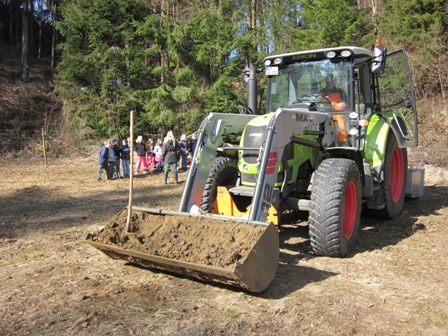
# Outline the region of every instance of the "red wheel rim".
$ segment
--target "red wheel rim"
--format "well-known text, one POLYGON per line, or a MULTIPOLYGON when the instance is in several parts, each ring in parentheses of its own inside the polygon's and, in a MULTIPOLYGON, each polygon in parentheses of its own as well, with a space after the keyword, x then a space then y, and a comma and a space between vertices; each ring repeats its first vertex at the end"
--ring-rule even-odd
POLYGON ((344 201, 344 205, 343 224, 344 235, 346 239, 350 239, 353 233, 356 221, 357 211, 358 206, 357 205, 358 200, 357 199, 357 193, 356 186, 354 181, 350 181, 346 189, 344 201))
POLYGON ((402 150, 398 147, 395 147, 394 151, 393 151, 391 164, 390 175, 389 180, 390 178, 390 183, 391 195, 394 202, 398 202, 400 199, 402 194, 404 183, 404 159, 402 150))

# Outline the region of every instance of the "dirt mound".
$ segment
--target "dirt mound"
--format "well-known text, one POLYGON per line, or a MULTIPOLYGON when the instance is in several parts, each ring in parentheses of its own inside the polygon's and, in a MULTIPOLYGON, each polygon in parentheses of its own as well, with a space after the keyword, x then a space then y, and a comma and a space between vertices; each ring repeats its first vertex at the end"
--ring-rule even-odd
POLYGON ((125 234, 125 229, 127 218, 127 209, 118 214, 115 218, 96 234, 91 234, 86 238, 91 241, 108 245, 114 245, 125 249, 192 263, 223 268, 232 269, 238 261, 245 260, 252 248, 252 245, 256 243, 265 230, 265 226, 252 225, 230 221, 218 221, 203 217, 196 217, 165 215, 159 215, 133 210, 130 225, 130 233, 125 234))

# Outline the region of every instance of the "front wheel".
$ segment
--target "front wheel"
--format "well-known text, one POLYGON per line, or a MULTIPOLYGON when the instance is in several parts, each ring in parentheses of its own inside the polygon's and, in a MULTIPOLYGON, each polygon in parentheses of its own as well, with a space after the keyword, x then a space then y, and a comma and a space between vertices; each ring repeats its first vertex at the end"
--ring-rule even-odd
POLYGON ((236 184, 238 177, 238 169, 235 160, 231 159, 227 157, 216 157, 213 162, 204 189, 202 200, 200 207, 202 211, 209 213, 213 212, 213 205, 216 199, 217 195, 217 190, 219 186, 224 186, 226 187, 233 186, 236 184))
POLYGON ((357 166, 354 161, 347 159, 327 159, 322 162, 315 173, 315 177, 312 186, 309 219, 309 231, 311 243, 314 252, 319 255, 341 257, 347 256, 355 245, 360 222, 361 204, 361 191, 360 174, 357 166))

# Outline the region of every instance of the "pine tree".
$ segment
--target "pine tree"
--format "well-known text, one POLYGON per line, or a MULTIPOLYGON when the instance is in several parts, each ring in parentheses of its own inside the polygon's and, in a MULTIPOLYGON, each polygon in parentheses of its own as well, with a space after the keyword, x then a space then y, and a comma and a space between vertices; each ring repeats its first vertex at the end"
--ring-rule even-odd
POLYGON ((445 0, 429 0, 425 1, 413 0, 402 1, 384 0, 380 18, 379 30, 391 51, 398 49, 405 49, 411 57, 411 64, 416 86, 416 92, 419 97, 429 97, 441 94, 446 110, 448 105, 448 66, 448 19, 447 4, 445 0))

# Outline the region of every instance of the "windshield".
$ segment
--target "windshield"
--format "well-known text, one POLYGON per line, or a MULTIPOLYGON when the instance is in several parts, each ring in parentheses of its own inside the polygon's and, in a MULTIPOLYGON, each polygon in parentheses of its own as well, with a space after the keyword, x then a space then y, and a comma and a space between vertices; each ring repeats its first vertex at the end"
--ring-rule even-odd
POLYGON ((307 102, 314 102, 319 110, 328 111, 345 111, 353 109, 349 93, 350 75, 351 63, 348 61, 332 62, 327 59, 323 60, 293 63, 276 67, 270 67, 266 69, 266 73, 269 77, 267 104, 267 112, 275 112, 278 108, 291 106, 295 104, 307 102))

